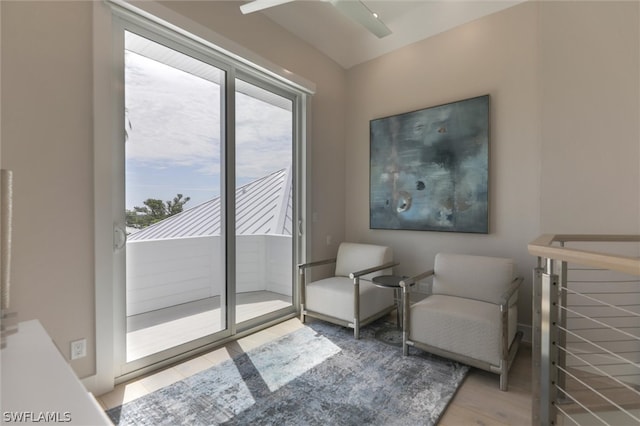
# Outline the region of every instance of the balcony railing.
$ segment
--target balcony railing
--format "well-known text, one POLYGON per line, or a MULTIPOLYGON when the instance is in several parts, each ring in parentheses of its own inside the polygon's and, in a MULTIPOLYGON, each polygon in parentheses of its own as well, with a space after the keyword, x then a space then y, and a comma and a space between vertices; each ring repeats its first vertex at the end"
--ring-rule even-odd
MULTIPOLYGON (((127 316, 135 315, 180 304, 223 295, 225 290, 223 286, 225 281, 224 265, 225 257, 222 251, 222 241, 219 236, 205 236, 133 241, 127 242, 127 316)), ((238 262, 236 276, 236 293, 261 291, 269 291, 288 296, 292 296, 292 276, 291 235, 281 235, 261 234, 259 235, 238 235, 236 242, 236 258, 238 262)))
POLYGON ((538 264, 534 271, 533 300, 533 403, 532 424, 537 425, 615 425, 640 424, 640 235, 543 235, 529 245, 529 253, 538 257, 538 264))

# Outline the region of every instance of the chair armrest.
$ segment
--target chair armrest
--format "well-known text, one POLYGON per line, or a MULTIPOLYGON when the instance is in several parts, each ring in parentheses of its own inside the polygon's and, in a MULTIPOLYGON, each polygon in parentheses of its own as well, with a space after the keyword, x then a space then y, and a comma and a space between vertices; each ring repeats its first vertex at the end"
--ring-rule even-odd
POLYGON ((431 269, 414 276, 401 280, 399 284, 400 284, 401 288, 405 289, 405 291, 409 291, 411 286, 420 281, 433 275, 435 270, 431 269))
POLYGON ((330 258, 332 259, 327 259, 318 261, 310 262, 302 264, 298 264, 298 268, 300 273, 305 269, 312 267, 330 264, 335 262, 338 260, 335 258, 330 258))
POLYGON ((514 293, 518 290, 520 286, 523 281, 523 277, 516 277, 511 283, 508 289, 501 295, 500 302, 501 309, 508 309, 509 302, 514 293))
POLYGON ((375 272, 393 267, 399 265, 399 262, 395 262, 391 261, 381 265, 369 268, 359 271, 350 273, 348 278, 352 279, 368 274, 375 272))

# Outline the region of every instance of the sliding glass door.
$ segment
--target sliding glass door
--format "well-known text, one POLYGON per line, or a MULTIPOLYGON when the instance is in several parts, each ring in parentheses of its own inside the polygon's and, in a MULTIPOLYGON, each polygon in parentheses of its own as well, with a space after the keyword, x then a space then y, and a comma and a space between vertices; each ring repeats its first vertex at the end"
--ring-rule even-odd
POLYGON ((299 132, 300 95, 268 79, 226 63, 193 43, 133 25, 123 25, 123 86, 124 140, 117 142, 116 150, 121 153, 122 169, 115 179, 123 190, 118 203, 121 207, 114 229, 114 251, 121 254, 121 261, 115 262, 116 276, 120 278, 117 314, 121 332, 116 334, 116 351, 121 348, 119 377, 205 346, 295 312, 294 270, 300 245, 295 221, 300 213, 295 186, 300 161, 296 161, 299 132))
POLYGON ((209 64, 131 32, 125 32, 125 94, 126 116, 125 167, 126 267, 127 363, 227 329, 226 313, 225 254, 221 232, 221 209, 222 129, 221 98, 224 86, 225 72, 209 64))
POLYGON ((272 316, 292 308, 293 284, 292 266, 293 252, 293 207, 294 203, 293 184, 293 101, 283 93, 279 94, 273 88, 269 90, 239 78, 235 82, 236 91, 235 102, 236 119, 235 132, 236 147, 235 151, 236 191, 235 201, 236 221, 236 322, 247 326, 262 318, 272 316))

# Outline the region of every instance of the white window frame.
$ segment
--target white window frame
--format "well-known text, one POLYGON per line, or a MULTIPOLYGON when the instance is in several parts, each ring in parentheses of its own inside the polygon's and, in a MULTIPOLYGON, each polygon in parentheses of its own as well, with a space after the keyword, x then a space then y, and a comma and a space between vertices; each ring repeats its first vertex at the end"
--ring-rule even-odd
MULTIPOLYGON (((94 82, 94 165, 95 249, 96 374, 82 380, 88 390, 98 395, 112 390, 121 364, 115 355, 124 349, 115 346, 116 331, 125 325, 117 322, 117 309, 123 296, 118 290, 114 270, 125 270, 119 263, 124 262, 124 256, 119 256, 114 249, 118 239, 114 232, 117 217, 122 214, 120 198, 125 182, 114 182, 114 175, 124 177, 124 166, 117 161, 123 156, 113 138, 125 130, 123 102, 124 88, 117 75, 123 75, 123 22, 151 29, 169 38, 177 37, 195 51, 205 52, 209 58, 214 58, 214 65, 229 72, 227 82, 247 76, 296 94, 296 121, 294 125, 294 138, 300 141, 293 152, 298 171, 294 177, 298 208, 294 223, 298 225, 300 239, 294 239, 298 255, 303 262, 310 245, 309 233, 310 224, 305 215, 311 211, 309 194, 310 152, 308 148, 311 96, 315 91, 315 85, 283 68, 277 66, 228 40, 205 27, 154 2, 141 2, 135 7, 121 0, 110 0, 106 2, 93 2, 94 38, 93 42, 94 82), (120 64, 115 70, 113 64, 120 64)), ((235 192, 235 179, 228 179, 226 191, 233 196, 235 192)), ((234 116, 226 119, 226 132, 233 132, 234 116)), ((227 108, 233 107, 233 99, 227 94, 227 108)), ((232 228, 236 222, 229 220, 227 227, 232 228)), ((226 94, 235 92, 233 83, 226 94)), ((234 161, 233 154, 229 153, 228 163, 234 161)), ((296 299, 294 304, 298 310, 300 305, 296 299)), ((235 256, 226 262, 235 262, 235 256)))

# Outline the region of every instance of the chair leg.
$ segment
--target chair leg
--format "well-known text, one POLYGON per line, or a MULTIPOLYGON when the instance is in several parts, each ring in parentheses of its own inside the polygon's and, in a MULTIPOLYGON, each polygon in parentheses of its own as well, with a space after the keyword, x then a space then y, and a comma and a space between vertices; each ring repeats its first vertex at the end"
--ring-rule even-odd
POLYGON ((503 391, 507 391, 508 389, 508 381, 509 363, 502 359, 501 363, 500 384, 500 390, 503 391))
POLYGON ((523 337, 523 331, 518 331, 508 351, 505 359, 501 361, 500 388, 501 391, 507 391, 508 387, 508 373, 514 361, 516 355, 519 348, 520 343, 523 337))
POLYGON ((408 342, 409 340, 408 321, 408 317, 406 314, 406 310, 404 314, 403 312, 403 321, 402 340, 402 344, 403 356, 408 356, 409 354, 409 346, 408 342))
POLYGON ((354 337, 357 341, 359 339, 360 335, 359 324, 357 320, 354 325, 354 337))
POLYGON ((500 390, 503 391, 507 391, 508 389, 508 372, 505 372, 500 375, 500 390))
POLYGON ((403 356, 408 356, 409 354, 409 344, 408 346, 409 334, 407 328, 408 323, 406 315, 404 317, 402 335, 402 342, 403 356))

